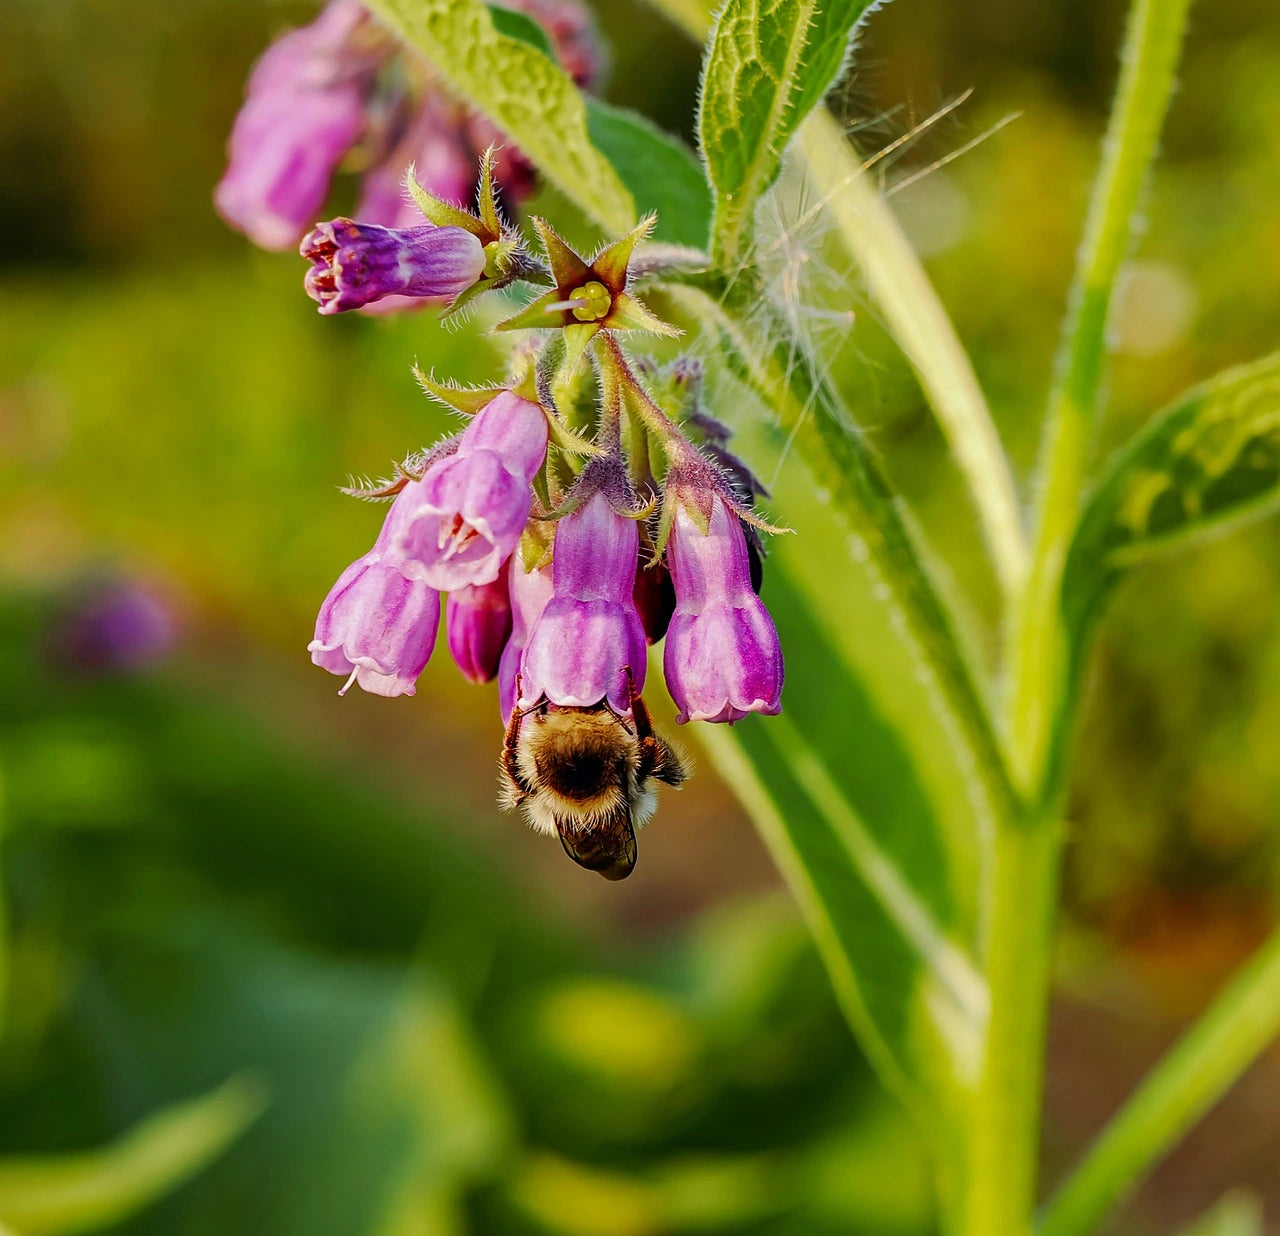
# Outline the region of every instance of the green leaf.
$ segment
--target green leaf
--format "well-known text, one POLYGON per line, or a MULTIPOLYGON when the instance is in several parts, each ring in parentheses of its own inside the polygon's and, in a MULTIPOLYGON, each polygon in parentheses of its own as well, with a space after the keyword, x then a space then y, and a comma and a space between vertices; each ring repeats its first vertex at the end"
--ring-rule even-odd
POLYGON ((782 153, 806 115, 818 104, 843 70, 852 30, 872 6, 872 0, 727 0, 713 27, 705 58, 699 124, 700 142, 715 195, 712 249, 722 269, 739 263, 749 243, 755 203, 778 175, 782 153))
POLYGON ((1063 588, 1069 628, 1077 638, 1115 582, 1129 568, 1227 530, 1245 520, 1256 518, 1280 506, 1280 352, 1252 364, 1230 369, 1185 393, 1157 416, 1113 462, 1088 503, 1069 556, 1063 588))
POLYGON ((609 159, 633 195, 640 214, 656 211, 658 218, 654 236, 658 240, 705 250, 710 230, 711 200, 704 173, 693 153, 681 141, 663 132, 640 114, 588 98, 588 132, 593 142, 609 159))
POLYGON ((995 823, 1013 809, 987 710, 912 530, 867 445, 829 387, 801 355, 768 344, 769 324, 746 278, 722 300, 684 286, 663 288, 691 328, 720 332, 722 375, 706 386, 742 427, 743 383, 768 409, 766 440, 745 452, 789 461, 767 484, 799 535, 777 542, 767 568, 764 595, 779 628, 788 668, 782 715, 700 735, 758 827, 806 914, 847 1015, 869 1056, 933 1138, 944 1190, 956 1191, 964 1155, 963 1114, 971 1103, 985 1052, 988 994, 982 970, 982 902, 995 823))
MULTIPOLYGON (((706 247, 710 227, 711 199, 703 171, 692 151, 676 138, 663 132, 640 114, 585 96, 588 136, 595 147, 608 158, 624 185, 632 194, 638 214, 658 213, 655 239, 701 249, 706 247)), ((516 38, 554 60, 554 50, 543 27, 525 14, 494 4, 488 5, 495 29, 501 34, 516 38)))
POLYGON ((487 6, 495 28, 499 33, 519 40, 531 46, 553 60, 556 58, 553 44, 545 29, 536 21, 525 13, 490 2, 487 6))
POLYGON ((635 224, 637 216, 633 197, 588 134, 585 102, 573 82, 550 58, 523 37, 503 31, 518 29, 512 17, 495 15, 482 0, 371 0, 370 8, 405 42, 422 53, 449 89, 476 107, 538 167, 544 176, 606 231, 623 232, 635 224))
POLYGON ((66 1155, 0 1159, 0 1219, 27 1236, 40 1236, 93 1231, 112 1226, 177 1187, 218 1156, 255 1120, 265 1105, 261 1085, 240 1075, 203 1097, 167 1108, 145 1119, 102 1150, 66 1155))
POLYGON ((881 1076, 934 1133, 942 1161, 954 1161, 956 1120, 981 1061, 987 1002, 985 984, 971 953, 975 936, 975 839, 953 834, 942 799, 963 800, 963 791, 925 766, 921 751, 944 740, 918 684, 899 676, 907 657, 886 614, 860 621, 861 655, 855 665, 832 637, 795 581, 819 558, 826 559, 829 593, 842 592, 853 610, 862 586, 874 593, 870 580, 850 579, 857 569, 848 562, 832 589, 830 541, 819 540, 795 562, 797 539, 779 547, 768 564, 765 597, 776 621, 787 659, 787 683, 780 717, 751 719, 733 728, 703 727, 699 735, 721 773, 751 814, 814 932, 843 1008, 881 1076), (907 703, 919 719, 912 734, 894 704, 907 703), (890 701, 891 676, 908 700, 890 701))

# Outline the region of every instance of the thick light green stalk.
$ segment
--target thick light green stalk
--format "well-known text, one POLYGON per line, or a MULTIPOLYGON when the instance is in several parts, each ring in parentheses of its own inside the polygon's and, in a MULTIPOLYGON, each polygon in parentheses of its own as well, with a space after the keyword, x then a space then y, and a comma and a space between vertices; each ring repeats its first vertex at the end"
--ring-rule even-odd
POLYGON ((1050 975, 1051 941, 1056 904, 1059 838, 1050 820, 1031 825, 1005 820, 995 835, 985 974, 991 1001, 983 1073, 970 1116, 966 1189, 962 1195, 962 1212, 955 1230, 965 1236, 1022 1235, 1030 1231, 1035 1202, 1045 1033, 1050 975))
POLYGON ((1006 596, 1015 596, 1023 581, 1028 558, 1016 487, 986 401, 965 351, 936 292, 883 194, 858 163, 839 125, 824 109, 813 112, 800 129, 796 145, 826 215, 861 269, 892 336, 910 362, 944 432, 979 515, 998 580, 1006 596))
POLYGON ((1012 633, 1008 738, 1014 781, 1028 805, 1026 813, 997 838, 987 963, 992 1015, 976 1120, 970 1196, 974 1203, 963 1229, 967 1236, 1026 1233, 1030 1228, 1038 1150, 1052 918, 1058 865, 1063 753, 1073 712, 1061 602, 1063 568, 1080 509, 1084 465, 1097 415, 1106 346, 1106 327, 1116 278, 1129 246, 1132 225, 1171 94, 1190 0, 1134 0, 1125 37, 1121 76, 1077 266, 1049 411, 1042 462, 1044 480, 1031 571, 1012 633))
POLYGON ((1060 588, 1066 556, 1077 522, 1106 354, 1106 328, 1117 275, 1129 248, 1135 216, 1172 91, 1190 0, 1134 0, 1126 33, 1121 76, 1077 264, 1050 403, 1042 454, 1038 524, 1030 578, 1013 634, 1009 725, 1015 777, 1027 793, 1036 795, 1053 776, 1049 765, 1062 738, 1060 731, 1067 680, 1067 646, 1060 615, 1060 588))
POLYGON ((1041 1227, 1042 1236, 1082 1236, 1095 1230, 1098 1221, 1203 1115, 1280 1032, 1280 933, 1278 929, 1228 983, 1209 1009, 1154 1069, 1114 1118, 1049 1205, 1041 1227))

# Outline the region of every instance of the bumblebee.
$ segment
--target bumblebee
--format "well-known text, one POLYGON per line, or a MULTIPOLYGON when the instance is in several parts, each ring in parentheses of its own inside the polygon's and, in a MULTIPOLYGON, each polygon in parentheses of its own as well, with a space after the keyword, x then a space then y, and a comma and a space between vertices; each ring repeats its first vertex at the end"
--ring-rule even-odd
POLYGON ((624 879, 634 870, 637 852, 635 831, 653 815, 657 798, 653 780, 678 788, 688 776, 685 759, 653 730, 650 715, 631 681, 631 721, 615 713, 606 701, 586 708, 556 706, 544 699, 524 710, 514 708, 508 725, 500 764, 504 807, 520 807, 536 831, 558 835, 565 852, 578 864, 613 881, 624 879))

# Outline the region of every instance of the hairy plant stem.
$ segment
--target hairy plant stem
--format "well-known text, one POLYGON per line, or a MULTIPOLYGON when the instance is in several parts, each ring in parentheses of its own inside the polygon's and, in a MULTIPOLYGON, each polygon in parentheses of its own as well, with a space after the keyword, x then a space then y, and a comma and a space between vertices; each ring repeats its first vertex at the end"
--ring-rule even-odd
POLYGON ((1078 520, 1087 456, 1098 411, 1106 348, 1106 328, 1117 275, 1129 248, 1134 219, 1172 91, 1190 0, 1133 0, 1122 55, 1122 70, 1072 287, 1043 442, 1037 528, 1029 580, 1015 619, 1012 641, 1008 724, 1016 783, 1032 795, 1053 778, 1052 763, 1059 758, 1064 739, 1060 723, 1069 682, 1067 639, 1061 618, 1061 582, 1067 554, 1078 520))
POLYGON ((988 913, 988 945, 985 968, 990 1007, 982 1077, 969 1118, 967 1145, 969 1155, 961 1214, 954 1230, 961 1236, 1022 1235, 1029 1232, 1035 1203, 1045 1036, 1060 843, 1055 811, 1047 811, 1041 819, 1002 822, 995 836, 988 913))
POLYGON ((1068 637, 1063 620, 1061 587, 1066 558, 1078 521, 1086 460, 1099 407, 1108 317, 1116 279, 1129 246, 1132 225, 1172 89, 1190 0, 1134 0, 1125 36, 1121 74, 1072 289, 1042 451, 1042 484, 1030 573, 1015 614, 1009 648, 1007 738, 1013 781, 1029 809, 1007 821, 997 837, 987 967, 991 1012, 970 1179, 972 1206, 963 1229, 966 1236, 1030 1232, 1035 1196, 1052 929, 1059 861, 1065 754, 1074 713, 1068 637))

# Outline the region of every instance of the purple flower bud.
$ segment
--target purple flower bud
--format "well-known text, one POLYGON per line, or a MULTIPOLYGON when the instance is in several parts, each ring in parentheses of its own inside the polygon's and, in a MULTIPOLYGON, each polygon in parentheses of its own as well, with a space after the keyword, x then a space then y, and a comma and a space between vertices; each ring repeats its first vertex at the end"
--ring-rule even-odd
POLYGON ((502 653, 498 675, 500 708, 505 726, 516 703, 516 680, 519 673, 522 657, 530 632, 551 598, 553 590, 552 569, 541 568, 526 572, 517 553, 513 554, 507 571, 512 618, 510 637, 502 653))
POLYGON ((327 596, 318 615, 314 639, 308 646, 313 662, 332 673, 349 677, 339 694, 345 694, 353 679, 367 692, 390 697, 415 694, 417 679, 430 659, 436 640, 440 615, 440 594, 422 580, 419 565, 402 560, 394 551, 394 543, 405 522, 407 506, 404 490, 395 500, 372 549, 345 570, 327 596))
POLYGON ((411 514, 398 543, 403 554, 419 563, 423 579, 441 591, 453 591, 465 586, 493 582, 516 547, 529 516, 532 500, 531 483, 545 457, 548 439, 547 419, 539 405, 504 390, 477 413, 459 440, 456 453, 431 467, 420 481, 411 483, 404 492, 412 503, 411 514))
POLYGON ((446 625, 449 649, 464 677, 478 685, 492 680, 498 673, 500 660, 512 628, 512 615, 506 572, 502 572, 496 580, 488 584, 468 586, 450 594, 447 602, 446 625))
POLYGON ((430 224, 398 230, 341 218, 318 225, 302 242, 299 252, 313 263, 305 278, 306 293, 319 303, 322 315, 355 309, 390 296, 403 296, 447 303, 471 286, 482 275, 486 261, 482 244, 474 235, 460 227, 436 227, 430 224))
POLYGON ((322 208, 334 170, 349 148, 358 140, 365 126, 365 102, 377 65, 391 46, 370 22, 362 6, 349 0, 333 0, 313 23, 285 34, 266 51, 249 79, 246 100, 231 130, 228 167, 215 192, 215 202, 224 219, 266 249, 283 250, 293 245, 322 208))
POLYGON ((734 722, 753 712, 779 713, 784 661, 774 623, 752 587, 747 545, 739 518, 720 497, 713 495, 708 532, 704 534, 679 498, 667 548, 667 558, 675 589, 677 607, 666 636, 664 671, 668 688, 679 709, 678 721, 734 722))
POLYGON ((557 524, 553 565, 553 596, 532 628, 522 659, 520 707, 530 707, 542 699, 561 707, 592 707, 606 700, 619 715, 631 715, 628 670, 638 692, 643 686, 646 666, 645 635, 632 597, 638 561, 638 530, 635 521, 616 513, 603 493, 598 492, 582 506, 557 524))

